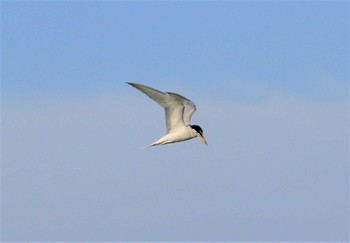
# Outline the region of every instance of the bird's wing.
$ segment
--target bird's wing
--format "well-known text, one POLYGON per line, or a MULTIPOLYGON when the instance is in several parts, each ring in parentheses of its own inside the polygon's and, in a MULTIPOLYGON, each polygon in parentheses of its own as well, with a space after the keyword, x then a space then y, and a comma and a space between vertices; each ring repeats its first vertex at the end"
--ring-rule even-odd
POLYGON ((190 100, 178 94, 170 92, 166 92, 170 95, 174 97, 184 105, 185 109, 184 108, 183 119, 186 126, 190 124, 190 120, 192 116, 196 110, 196 107, 194 103, 190 100))
POLYGON ((129 83, 128 81, 128 84, 136 88, 147 95, 149 97, 165 108, 166 120, 166 125, 168 133, 172 131, 185 126, 185 124, 183 118, 184 111, 185 107, 181 101, 177 98, 169 93, 165 93, 147 86, 135 83, 129 83))

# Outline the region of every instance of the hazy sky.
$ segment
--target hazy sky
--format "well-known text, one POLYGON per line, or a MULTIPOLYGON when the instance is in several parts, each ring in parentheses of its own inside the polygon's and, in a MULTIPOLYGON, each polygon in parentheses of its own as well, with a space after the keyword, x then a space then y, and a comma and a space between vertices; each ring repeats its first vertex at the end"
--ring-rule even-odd
POLYGON ((6 241, 287 241, 349 241, 349 3, 345 1, 252 1, 128 2, 106 1, 1 1, 1 240, 6 241), (181 143, 142 149, 162 136, 165 131, 164 112, 161 107, 125 82, 142 83, 161 90, 177 92, 195 101, 198 109, 191 122, 201 126, 208 141, 208 148, 198 138, 181 143))

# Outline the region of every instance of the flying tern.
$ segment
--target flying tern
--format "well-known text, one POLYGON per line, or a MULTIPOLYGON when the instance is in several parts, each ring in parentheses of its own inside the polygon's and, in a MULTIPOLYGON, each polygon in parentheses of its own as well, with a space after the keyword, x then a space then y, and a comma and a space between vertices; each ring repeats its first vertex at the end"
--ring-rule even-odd
POLYGON ((197 137, 197 136, 201 138, 203 142, 207 145, 206 139, 203 135, 203 129, 198 125, 190 125, 190 120, 193 114, 196 110, 195 104, 190 100, 178 94, 171 92, 162 92, 153 88, 140 84, 128 82, 128 84, 134 87, 142 92, 159 104, 165 109, 166 120, 167 134, 147 147, 172 143, 179 142, 191 139, 197 137))

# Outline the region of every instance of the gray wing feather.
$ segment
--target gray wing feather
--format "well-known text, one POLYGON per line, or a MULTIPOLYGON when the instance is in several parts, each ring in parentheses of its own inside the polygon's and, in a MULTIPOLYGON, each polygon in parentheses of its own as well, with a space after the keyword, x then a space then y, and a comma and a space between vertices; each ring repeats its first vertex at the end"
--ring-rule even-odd
POLYGON ((128 82, 128 84, 136 88, 142 92, 155 101, 163 107, 166 108, 167 104, 166 97, 166 93, 160 91, 147 86, 135 83, 128 82))
POLYGON ((190 124, 190 121, 192 116, 196 110, 196 107, 194 103, 190 100, 186 98, 185 97, 175 93, 170 92, 166 92, 169 94, 179 100, 184 106, 185 107, 183 115, 183 119, 186 126, 190 124))
POLYGON ((175 96, 170 93, 165 93, 147 86, 135 83, 127 83, 130 85, 136 88, 165 108, 166 121, 166 125, 168 133, 180 127, 186 126, 185 125, 183 117, 185 108, 185 105, 175 96))

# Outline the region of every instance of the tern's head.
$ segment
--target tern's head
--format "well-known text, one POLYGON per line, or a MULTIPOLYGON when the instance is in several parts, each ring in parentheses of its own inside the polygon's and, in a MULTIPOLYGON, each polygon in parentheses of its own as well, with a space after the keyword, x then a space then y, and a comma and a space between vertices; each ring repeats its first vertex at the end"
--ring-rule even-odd
POLYGON ((203 135, 203 131, 201 127, 197 125, 190 125, 190 127, 197 133, 197 137, 198 135, 207 146, 207 142, 204 136, 203 135))

